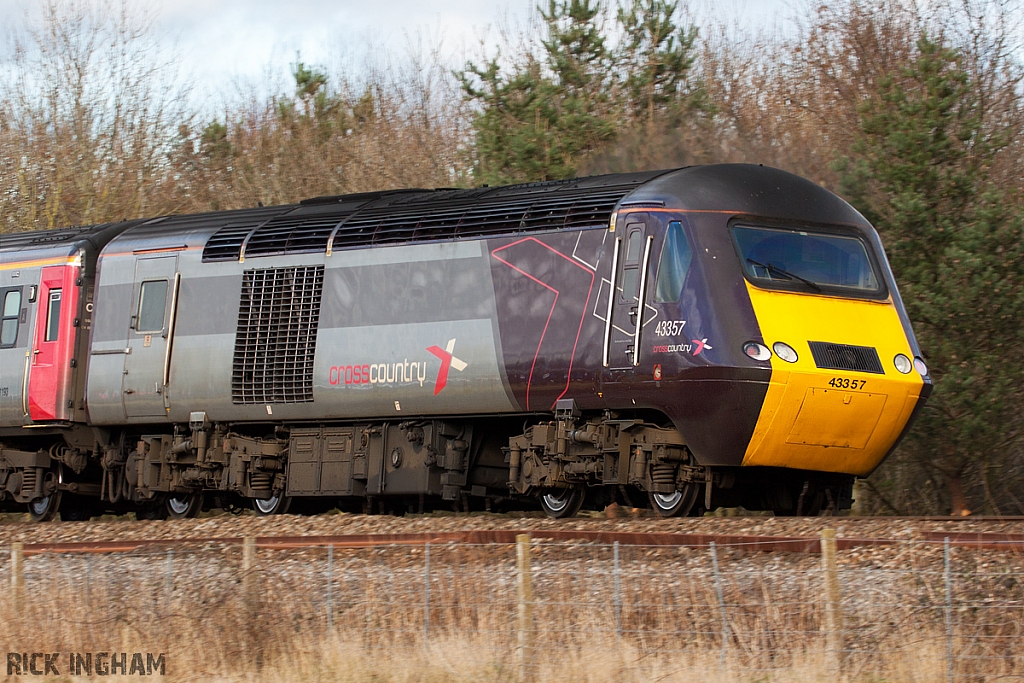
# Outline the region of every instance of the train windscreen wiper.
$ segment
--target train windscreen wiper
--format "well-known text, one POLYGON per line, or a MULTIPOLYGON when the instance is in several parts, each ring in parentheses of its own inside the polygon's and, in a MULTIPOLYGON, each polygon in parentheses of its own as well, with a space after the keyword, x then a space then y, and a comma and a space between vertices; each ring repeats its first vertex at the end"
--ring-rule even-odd
POLYGON ((770 273, 774 272, 790 280, 798 280, 812 288, 818 292, 822 292, 821 288, 817 283, 778 267, 770 263, 766 264, 761 263, 751 258, 746 258, 747 262, 759 267, 763 268, 770 273))

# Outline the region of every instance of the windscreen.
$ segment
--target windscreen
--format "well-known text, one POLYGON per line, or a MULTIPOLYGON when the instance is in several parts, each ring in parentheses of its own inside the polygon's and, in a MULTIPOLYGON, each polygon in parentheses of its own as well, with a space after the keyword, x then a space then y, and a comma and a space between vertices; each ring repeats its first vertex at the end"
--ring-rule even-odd
POLYGON ((884 292, 863 240, 858 236, 761 227, 735 226, 733 232, 747 276, 755 285, 776 288, 870 296, 877 296, 884 292))

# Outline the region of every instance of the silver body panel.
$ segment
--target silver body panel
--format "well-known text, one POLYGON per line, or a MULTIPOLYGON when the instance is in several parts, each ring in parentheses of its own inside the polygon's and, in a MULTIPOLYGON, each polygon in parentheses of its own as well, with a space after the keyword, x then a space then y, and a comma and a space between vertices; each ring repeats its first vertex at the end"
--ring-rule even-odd
MULTIPOLYGON (((255 420, 310 421, 512 412, 518 410, 502 372, 500 344, 489 264, 481 240, 395 246, 317 254, 262 258, 241 262, 202 263, 201 240, 168 254, 139 250, 130 233, 112 241, 102 253, 95 296, 96 311, 86 393, 90 422, 101 425, 187 422, 191 411, 202 410, 214 421, 255 420), (325 265, 314 365, 313 401, 259 405, 235 402, 232 395, 232 377, 242 278, 245 270, 325 265), (130 327, 138 306, 140 283, 168 269, 146 266, 174 258, 180 280, 167 387, 149 386, 163 373, 165 340, 153 335, 147 348, 130 327), (448 348, 453 356, 442 387, 437 383, 448 348), (144 374, 147 380, 134 382, 134 393, 125 393, 135 374, 144 374), (163 401, 163 414, 151 408, 156 400, 163 401)), ((170 303, 168 299, 164 331, 169 328, 170 303)))

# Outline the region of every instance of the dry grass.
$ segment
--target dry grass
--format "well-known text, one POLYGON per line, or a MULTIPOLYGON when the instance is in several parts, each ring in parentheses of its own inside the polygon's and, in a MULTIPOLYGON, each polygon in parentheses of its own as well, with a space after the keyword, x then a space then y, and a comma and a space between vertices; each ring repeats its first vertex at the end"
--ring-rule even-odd
MULTIPOLYGON (((240 570, 240 548, 211 545, 204 549, 138 552, 104 556, 34 556, 26 559, 24 608, 16 612, 11 592, 0 598, 0 641, 11 651, 166 652, 169 677, 175 680, 262 681, 511 681, 517 674, 516 576, 513 552, 508 546, 435 546, 430 553, 429 624, 425 621, 425 558, 423 548, 337 549, 330 566, 332 629, 327 624, 328 580, 326 550, 259 551, 257 570, 245 576, 240 570)), ((845 633, 842 671, 836 674, 822 627, 821 575, 817 557, 793 554, 746 553, 736 548, 719 548, 720 576, 729 634, 723 642, 721 608, 707 550, 683 548, 621 548, 617 590, 612 547, 545 544, 534 548, 532 564, 535 599, 527 672, 532 680, 589 683, 612 681, 794 681, 921 682, 946 680, 946 644, 941 553, 905 548, 900 570, 845 567, 842 574, 845 633)), ((984 681, 1011 680, 1024 674, 1024 654, 1018 650, 1024 624, 1024 589, 1019 556, 1003 553, 958 555, 954 577, 953 642, 958 680, 984 681)), ((8 563, 0 555, 0 581, 10 582, 8 563)))

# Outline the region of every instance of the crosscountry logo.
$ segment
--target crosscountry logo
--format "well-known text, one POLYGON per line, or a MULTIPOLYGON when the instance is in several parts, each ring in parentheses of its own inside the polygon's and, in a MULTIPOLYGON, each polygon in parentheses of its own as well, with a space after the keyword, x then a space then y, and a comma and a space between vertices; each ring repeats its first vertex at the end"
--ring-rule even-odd
POLYGON ((449 369, 453 367, 458 371, 462 371, 467 367, 467 363, 458 358, 453 355, 456 339, 454 338, 448 341, 445 350, 435 345, 428 347, 427 351, 436 356, 441 360, 441 366, 439 370, 435 385, 434 396, 438 395, 445 387, 448 379, 449 369))

